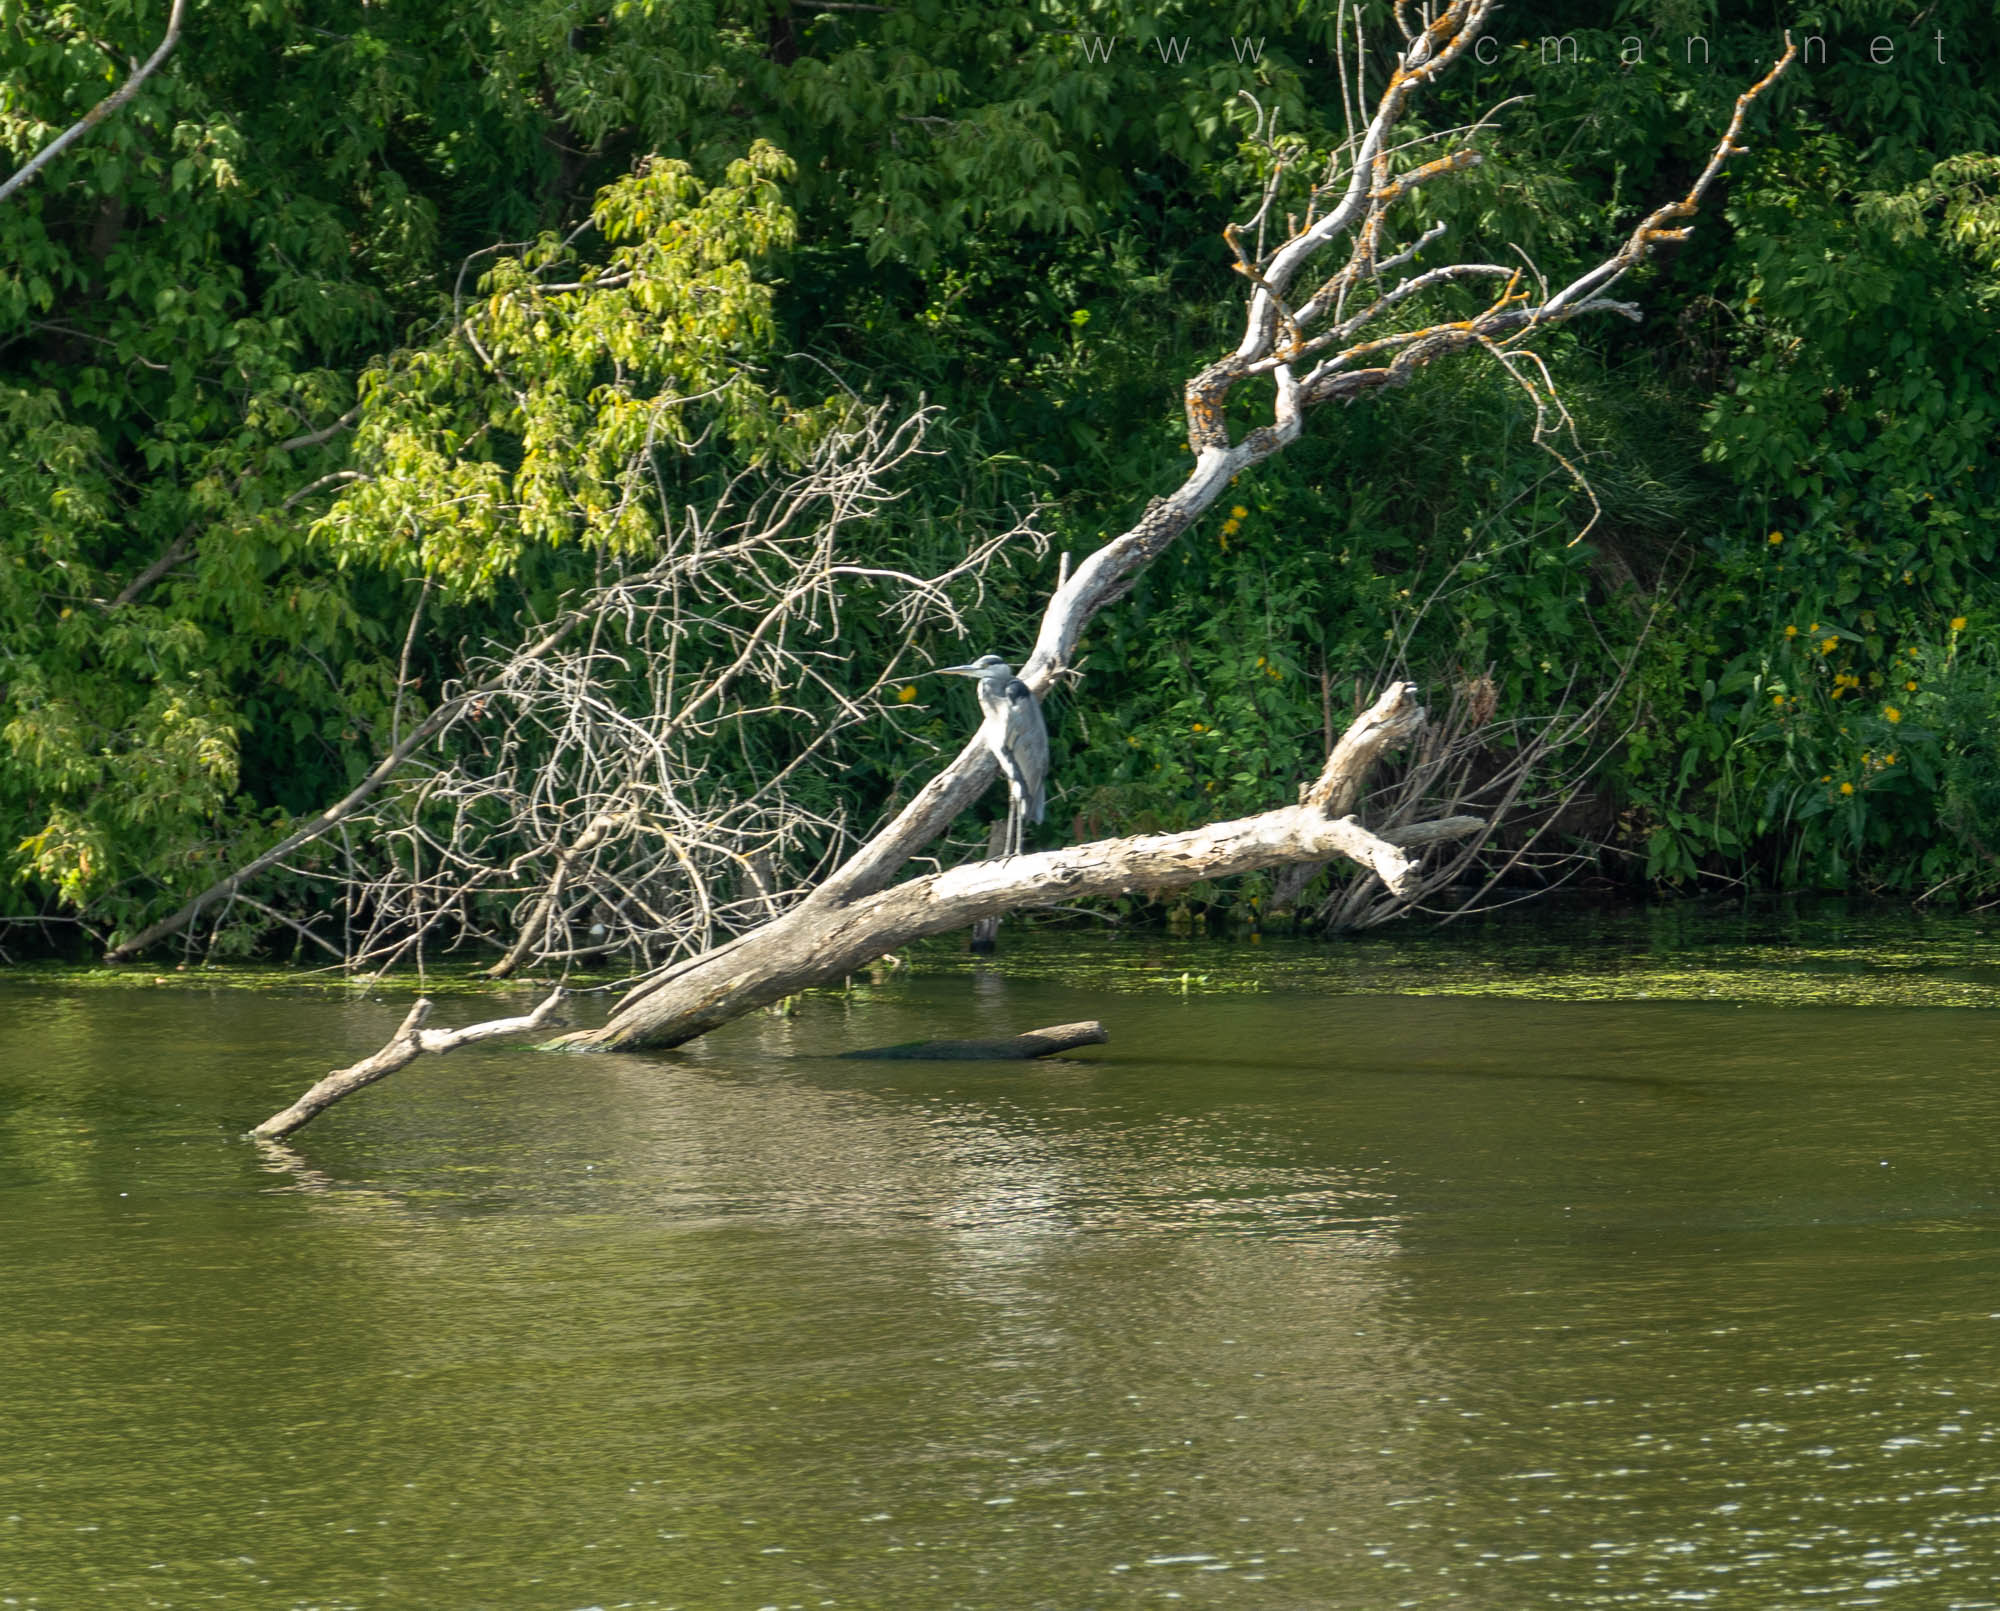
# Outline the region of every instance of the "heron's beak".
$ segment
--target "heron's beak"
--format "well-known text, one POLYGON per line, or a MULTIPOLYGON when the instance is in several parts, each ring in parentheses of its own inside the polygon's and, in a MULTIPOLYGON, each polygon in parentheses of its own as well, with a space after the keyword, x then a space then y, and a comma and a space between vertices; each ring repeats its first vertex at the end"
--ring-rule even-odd
POLYGON ((978 676, 983 674, 983 668, 968 664, 948 667, 932 668, 933 674, 950 674, 970 676, 978 676))

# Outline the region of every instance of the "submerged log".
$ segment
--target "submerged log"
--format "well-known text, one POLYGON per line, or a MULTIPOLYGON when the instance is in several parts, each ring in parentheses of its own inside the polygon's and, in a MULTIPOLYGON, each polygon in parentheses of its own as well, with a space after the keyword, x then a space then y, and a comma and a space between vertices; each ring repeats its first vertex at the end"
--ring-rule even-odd
POLYGON ((846 1059, 980 1060, 1024 1060, 1040 1058, 1079 1047, 1107 1043, 1109 1036, 1102 1023, 1094 1020, 1047 1027, 1000 1039, 940 1040, 908 1043, 839 1054, 846 1059))

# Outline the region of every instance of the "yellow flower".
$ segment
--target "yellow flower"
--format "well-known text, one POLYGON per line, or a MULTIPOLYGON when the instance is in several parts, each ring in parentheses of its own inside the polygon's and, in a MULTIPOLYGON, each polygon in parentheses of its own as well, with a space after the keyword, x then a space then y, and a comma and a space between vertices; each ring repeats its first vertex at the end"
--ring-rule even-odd
POLYGON ((1830 776, 1823 775, 1817 780, 1821 783, 1826 783, 1831 781, 1830 776))
POLYGON ((1244 506, 1236 505, 1230 509, 1230 519, 1240 521, 1247 518, 1249 511, 1244 506))
POLYGON ((1963 616, 1957 616, 1950 621, 1950 630, 1955 633, 1963 631, 1967 624, 1967 618, 1963 616))
POLYGON ((1820 629, 1819 623, 1813 622, 1808 629, 1808 633, 1817 634, 1820 629))
POLYGON ((1772 701, 1774 706, 1782 707, 1785 703, 1785 696, 1782 694, 1775 694, 1772 701))
POLYGON ((1884 765, 1895 765, 1897 758, 1893 752, 1884 757, 1884 765))
POLYGON ((1191 731, 1195 733, 1201 733, 1207 731, 1205 724, 1198 722, 1192 724, 1191 731))
POLYGON ((1899 709, 1893 706, 1888 706, 1884 708, 1883 714, 1886 720, 1893 724, 1901 722, 1902 714, 1899 709))
POLYGON ((1768 535, 1767 542, 1772 545, 1781 544, 1784 539, 1781 533, 1774 531, 1768 535))
POLYGON ((1831 654, 1837 645, 1837 639, 1829 637, 1821 641, 1820 648, 1822 655, 1831 654))
POLYGON ((1795 624, 1788 624, 1784 630, 1784 635, 1788 638, 1793 638, 1798 635, 1799 630, 1795 624))
POLYGON ((1902 572, 1902 581, 1904 585, 1912 585, 1913 581, 1912 573, 1907 569, 1902 572))
POLYGON ((1853 783, 1848 781, 1843 781, 1840 786, 1840 793, 1844 796, 1851 796, 1855 791, 1853 783))
POLYGON ((896 689, 896 698, 899 703, 908 704, 916 699, 919 690, 913 685, 905 685, 896 689))
POLYGON ((1918 684, 1913 680, 1905 682, 1904 687, 1906 692, 1913 692, 1917 690, 1918 684))

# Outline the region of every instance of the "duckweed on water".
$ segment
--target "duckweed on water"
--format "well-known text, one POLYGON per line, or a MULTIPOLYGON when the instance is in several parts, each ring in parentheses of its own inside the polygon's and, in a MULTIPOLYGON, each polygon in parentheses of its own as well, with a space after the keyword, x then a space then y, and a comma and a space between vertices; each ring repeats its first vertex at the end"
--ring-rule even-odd
POLYGON ((1663 908, 1581 913, 1548 909, 1440 930, 1403 927, 1340 941, 1190 939, 1094 932, 1012 939, 998 957, 978 959, 939 946, 917 954, 916 965, 924 973, 997 967, 1011 977, 1061 980, 1082 988, 1204 994, 1279 991, 1350 994, 1487 996, 1531 1000, 1713 1000, 1796 1006, 1858 1005, 1986 1008, 2000 1005, 2000 947, 1984 917, 1806 907, 1764 913, 1663 908))
MULTIPOLYGON (((1185 937, 1143 931, 1012 924, 995 955, 972 955, 956 935, 911 947, 894 976, 850 986, 866 995, 893 995, 903 981, 987 972, 1116 993, 1203 995, 1290 992, 1325 994, 1485 996, 1529 1000, 1714 1000, 1797 1006, 2000 1007, 2000 938, 1983 915, 1945 915, 1800 902, 1756 910, 1669 906, 1615 910, 1530 908, 1442 929, 1407 924, 1337 942, 1275 937, 1185 937)), ((469 963, 356 981, 331 971, 238 964, 116 967, 33 964, 4 970, 8 980, 70 988, 240 990, 338 995, 518 998, 548 989, 555 978, 488 979, 469 963)), ((582 973, 563 981, 576 991, 611 996, 615 975, 582 973)))

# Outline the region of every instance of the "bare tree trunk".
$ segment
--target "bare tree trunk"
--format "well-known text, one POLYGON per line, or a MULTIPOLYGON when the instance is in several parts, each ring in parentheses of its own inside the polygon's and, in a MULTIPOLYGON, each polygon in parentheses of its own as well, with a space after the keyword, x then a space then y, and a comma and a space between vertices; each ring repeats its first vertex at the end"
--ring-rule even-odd
MULTIPOLYGON (((1557 290, 1522 263, 1451 262, 1398 275, 1445 232, 1441 222, 1398 244, 1397 211, 1413 192, 1482 161, 1472 144, 1487 124, 1412 134, 1400 125, 1411 102, 1473 46, 1496 0, 1395 1, 1392 15, 1405 44, 1365 123, 1360 81, 1348 86, 1357 118, 1316 179, 1295 173, 1305 147, 1277 137, 1274 120, 1261 113, 1252 142, 1266 162, 1269 182, 1253 217, 1222 232, 1249 287, 1240 343, 1186 383, 1184 401, 1191 465, 1178 488, 1058 582, 1020 677, 1038 697, 1074 659, 1083 630, 1242 475, 1298 438, 1307 408, 1396 388, 1438 359, 1476 351, 1500 366, 1534 402, 1537 439, 1568 466, 1551 442, 1570 422, 1531 341, 1549 328, 1592 313, 1640 314, 1607 293, 1661 243, 1679 241, 1732 155, 1753 103, 1796 58, 1795 46, 1737 101, 1727 128, 1685 195, 1653 209, 1607 257, 1557 290), (1268 423, 1236 433, 1233 393, 1247 382, 1269 399, 1268 423), (1348 256, 1329 270, 1319 254, 1344 237, 1348 256), (1491 296, 1470 318, 1454 316, 1491 296)), ((997 777, 997 763, 976 737, 889 822, 797 904, 759 928, 670 966, 631 992, 604 1027, 564 1038, 577 1049, 679 1044, 759 1006, 857 970, 909 941, 966 927, 1017 908, 1185 885, 1246 872, 1346 857, 1369 869, 1394 896, 1408 899, 1422 882, 1409 848, 1481 833, 1485 819, 1457 816, 1368 831, 1349 813, 1366 776, 1386 749, 1414 737, 1425 723, 1411 684, 1396 683, 1346 731, 1300 804, 1179 834, 1105 840, 1055 851, 990 860, 894 883, 905 863, 934 842, 997 777)), ((186 918, 180 914, 119 949, 125 955, 186 918)), ((401 1037, 361 1071, 422 1032, 412 1022, 401 1037)), ((1331 722, 1331 681, 1322 681, 1322 709, 1331 722)))
MULTIPOLYGON (((1410 262, 1445 229, 1440 223, 1400 250, 1389 250, 1389 213, 1405 196, 1482 160, 1468 145, 1403 172, 1391 165, 1398 125, 1410 100, 1473 46, 1494 0, 1455 0, 1421 17, 1400 0, 1394 15, 1407 43, 1365 129, 1357 129, 1310 190, 1305 214, 1273 223, 1290 159, 1260 122, 1274 162, 1262 205, 1250 222, 1223 231, 1251 290, 1240 345, 1186 383, 1185 414, 1194 464, 1172 495, 1154 501, 1134 526, 1086 558, 1051 596, 1034 650, 1019 674, 1039 698, 1073 657, 1084 628, 1247 470, 1287 447, 1302 431, 1305 408, 1399 386, 1436 359, 1477 349, 1499 363, 1535 402, 1539 442, 1568 423, 1539 358, 1520 344, 1533 332, 1593 312, 1639 313, 1605 294, 1662 242, 1678 241, 1732 154, 1751 106, 1797 56, 1788 36, 1785 57, 1737 101, 1728 127, 1686 195, 1646 215, 1615 252, 1558 290, 1531 297, 1520 266, 1453 262, 1389 283, 1388 273, 1410 262), (1374 320, 1440 286, 1499 285, 1491 304, 1475 316, 1384 333, 1374 320), (1252 379, 1272 386, 1271 422, 1233 437, 1227 411, 1232 391, 1252 379), (1324 280, 1306 273, 1323 247, 1349 236, 1349 259, 1324 280)), ((1410 733, 1422 721, 1408 685, 1397 685, 1347 732, 1303 806, 1183 835, 1112 841, 965 868, 889 887, 904 862, 938 837, 993 782, 998 766, 976 737, 879 832, 785 917, 698 957, 676 964, 628 996, 605 1027, 566 1040, 578 1048, 679 1044, 745 1011, 843 973, 911 939, 955 929, 1012 908, 1146 888, 1170 888, 1234 873, 1345 856, 1373 867, 1393 893, 1405 889, 1413 871, 1396 847, 1328 809, 1357 784, 1340 763, 1344 755, 1366 772, 1394 729, 1410 733)))
MULTIPOLYGON (((913 940, 957 930, 1012 910, 1184 885, 1294 863, 1345 856, 1373 869, 1392 890, 1406 887, 1417 867, 1397 843, 1366 831, 1350 815, 1330 816, 1330 806, 1351 798, 1385 749, 1417 734, 1425 720, 1413 684, 1397 683, 1344 736, 1300 804, 1179 834, 1108 839, 1066 849, 974 863, 876 890, 839 872, 787 914, 747 936, 676 967, 629 994, 605 1026, 565 1037, 555 1044, 581 1049, 678 1045, 759 1006, 846 975, 913 940)), ((1421 843, 1480 830, 1483 819, 1458 818, 1416 827, 1405 842, 1421 843)))

